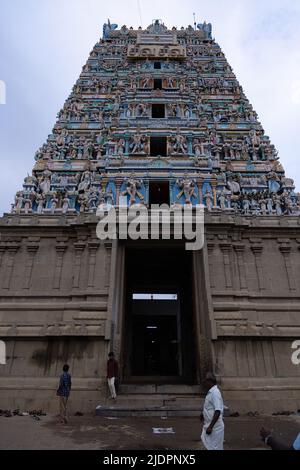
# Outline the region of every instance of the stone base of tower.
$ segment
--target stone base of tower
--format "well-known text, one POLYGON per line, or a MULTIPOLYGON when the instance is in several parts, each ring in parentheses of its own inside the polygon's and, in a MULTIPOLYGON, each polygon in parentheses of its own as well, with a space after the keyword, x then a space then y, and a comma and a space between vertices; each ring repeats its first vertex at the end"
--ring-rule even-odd
MULTIPOLYGON (((235 217, 225 214, 206 215, 206 242, 204 250, 185 254, 183 246, 166 242, 100 242, 96 237, 96 219, 95 215, 69 216, 7 215, 0 220, 1 239, 0 244, 0 338, 6 346, 6 365, 0 365, 0 408, 43 409, 49 412, 57 412, 56 388, 63 364, 69 362, 73 379, 73 389, 70 403, 71 411, 92 411, 107 399, 106 364, 108 351, 114 350, 120 363, 122 384, 157 384, 177 387, 200 385, 206 371, 213 370, 219 378, 227 406, 233 411, 249 412, 295 411, 300 408, 300 367, 298 354, 300 337, 300 244, 299 217, 235 217), (142 291, 140 281, 145 292, 178 294, 177 301, 166 303, 163 310, 158 302, 154 304, 156 315, 152 319, 148 304, 142 304, 143 312, 138 312, 130 294, 142 291), (171 344, 163 351, 170 363, 159 363, 159 355, 153 362, 136 360, 136 356, 153 357, 145 332, 148 327, 161 329, 166 342, 171 344), (178 342, 168 336, 173 327, 178 342), (140 342, 132 340, 139 335, 145 339, 140 342)), ((160 335, 153 341, 162 341, 160 335)))

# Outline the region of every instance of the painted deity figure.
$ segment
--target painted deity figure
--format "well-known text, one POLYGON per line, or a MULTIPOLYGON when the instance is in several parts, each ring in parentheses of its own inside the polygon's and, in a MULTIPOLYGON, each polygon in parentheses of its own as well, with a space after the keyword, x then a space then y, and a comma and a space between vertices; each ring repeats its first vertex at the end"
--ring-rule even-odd
POLYGON ((88 190, 90 186, 91 182, 91 175, 90 171, 85 171, 82 176, 81 178, 81 182, 79 183, 78 190, 80 192, 84 192, 88 190))
POLYGON ((112 189, 110 187, 105 193, 105 199, 107 206, 114 206, 115 204, 115 199, 114 194, 112 189))
POLYGON ((56 209, 57 209, 59 201, 58 196, 57 198, 57 193, 54 193, 51 199, 50 200, 50 209, 52 214, 54 214, 56 209))
POLYGON ((293 214, 293 202, 287 191, 285 191, 283 195, 284 211, 284 215, 289 215, 293 214))
POLYGON ((24 199, 24 210, 25 214, 27 214, 31 211, 32 207, 32 200, 28 197, 24 199))
POLYGON ((206 204, 207 210, 210 212, 212 210, 213 206, 213 196, 210 190, 208 189, 207 189, 204 195, 204 199, 206 204))
POLYGON ((70 201, 68 197, 69 196, 65 196, 62 201, 62 213, 65 214, 68 212, 70 205, 70 201))
POLYGON ((42 194, 37 194, 36 199, 37 208, 37 212, 38 214, 42 214, 44 209, 45 200, 45 196, 42 194))
POLYGON ((168 77, 167 80, 167 88, 168 88, 172 89, 176 87, 177 82, 175 78, 173 77, 168 77))
POLYGON ((130 146, 132 154, 140 153, 144 152, 145 146, 145 139, 140 133, 136 133, 138 134, 135 134, 132 140, 132 142, 130 146))
POLYGON ((247 195, 245 195, 242 202, 243 210, 243 211, 245 215, 249 215, 251 211, 251 205, 249 199, 247 195))
POLYGON ((152 77, 144 77, 141 82, 142 87, 143 89, 150 88, 151 88, 151 83, 152 85, 151 78, 152 77))
POLYGON ((130 198, 130 205, 134 205, 136 202, 136 198, 138 198, 141 202, 144 201, 144 197, 142 193, 139 190, 142 188, 143 184, 141 180, 136 179, 135 175, 133 173, 130 178, 126 180, 126 190, 121 194, 124 196, 128 195, 130 198))
POLYGON ((280 189, 281 185, 280 184, 280 180, 278 176, 275 172, 272 172, 267 175, 269 191, 272 193, 277 193, 280 189))
POLYGON ((178 108, 177 104, 173 103, 172 103, 168 105, 168 113, 169 117, 178 117, 179 115, 178 108))
POLYGON ((241 189, 240 186, 240 184, 236 181, 234 181, 232 177, 229 177, 227 182, 227 186, 230 191, 234 194, 239 194, 241 189))
POLYGON ((276 214, 277 216, 281 216, 282 215, 281 198, 279 195, 275 195, 274 198, 274 202, 276 214))
POLYGON ((267 201, 263 198, 262 197, 259 201, 260 209, 260 211, 262 215, 266 215, 267 213, 267 201))
POLYGON ((185 118, 189 119, 191 116, 190 108, 189 105, 186 104, 184 107, 183 113, 185 118))
POLYGON ((56 139, 56 143, 60 146, 63 146, 65 144, 67 136, 68 136, 68 131, 66 129, 62 129, 62 130, 58 135, 56 139))
POLYGON ((42 193, 46 194, 49 193, 51 186, 51 172, 47 170, 43 173, 43 178, 39 185, 39 189, 40 189, 42 193))
POLYGON ((95 188, 91 188, 93 189, 90 189, 87 195, 87 208, 91 211, 96 210, 98 203, 99 193, 95 188))
POLYGON ((273 213, 273 201, 272 197, 268 197, 266 200, 267 204, 267 211, 269 215, 272 215, 273 213))
POLYGON ((143 104, 145 103, 140 103, 139 105, 138 103, 137 110, 137 116, 139 117, 143 117, 148 116, 148 109, 147 105, 143 104))
POLYGON ((135 113, 135 105, 131 103, 128 107, 126 113, 126 117, 129 118, 134 117, 135 113))
POLYGON ((219 201, 219 205, 221 209, 221 210, 225 210, 230 207, 230 202, 228 199, 229 196, 228 191, 227 192, 224 188, 219 194, 218 201, 219 201))
POLYGON ((185 154, 187 151, 187 147, 186 138, 183 136, 177 133, 176 136, 171 138, 171 149, 172 153, 183 154, 185 154))
POLYGON ((183 179, 179 180, 177 180, 176 184, 180 189, 181 190, 177 196, 177 200, 180 200, 183 195, 185 198, 185 204, 189 204, 188 205, 192 204, 192 198, 196 198, 196 184, 195 180, 189 179, 187 174, 185 174, 183 179))
POLYGON ((257 131, 253 130, 250 133, 250 137, 252 145, 255 147, 259 147, 261 143, 261 139, 257 131))
POLYGON ((125 140, 121 138, 122 139, 119 139, 116 145, 116 154, 120 156, 123 156, 125 152, 125 140))

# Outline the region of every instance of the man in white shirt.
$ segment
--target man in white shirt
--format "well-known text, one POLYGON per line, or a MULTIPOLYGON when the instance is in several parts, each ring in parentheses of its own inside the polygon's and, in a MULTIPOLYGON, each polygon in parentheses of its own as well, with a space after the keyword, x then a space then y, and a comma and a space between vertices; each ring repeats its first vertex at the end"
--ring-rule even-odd
POLYGON ((223 450, 224 436, 224 424, 223 417, 224 405, 221 393, 217 385, 216 377, 212 373, 208 373, 203 384, 207 393, 204 404, 203 411, 203 417, 204 423, 201 438, 203 444, 207 450, 223 450))

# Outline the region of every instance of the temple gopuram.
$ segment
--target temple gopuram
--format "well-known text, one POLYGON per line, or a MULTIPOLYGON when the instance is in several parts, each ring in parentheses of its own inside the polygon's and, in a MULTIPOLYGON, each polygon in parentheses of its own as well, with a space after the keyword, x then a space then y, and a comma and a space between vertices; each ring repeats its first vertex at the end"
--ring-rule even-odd
POLYGON ((286 176, 275 147, 266 134, 224 54, 212 35, 211 24, 168 29, 159 19, 145 29, 135 29, 108 23, 104 25, 102 37, 93 49, 45 144, 37 151, 31 176, 27 176, 16 195, 12 210, 0 219, 0 339, 6 343, 7 361, 0 369, 0 408, 10 408, 55 410, 57 379, 64 363, 68 363, 73 378, 72 403, 74 410, 94 410, 97 405, 106 405, 107 393, 106 368, 107 354, 113 350, 120 364, 120 387, 119 406, 143 406, 162 403, 183 410, 188 406, 198 411, 198 402, 203 393, 201 384, 207 371, 217 374, 227 407, 239 412, 296 410, 300 408, 300 364, 295 353, 300 347, 300 201, 292 179, 286 176), (172 208, 205 206, 205 243, 202 250, 185 250, 185 239, 99 239, 96 230, 99 219, 99 206, 106 213, 113 208, 138 206, 146 208, 164 204, 172 208))

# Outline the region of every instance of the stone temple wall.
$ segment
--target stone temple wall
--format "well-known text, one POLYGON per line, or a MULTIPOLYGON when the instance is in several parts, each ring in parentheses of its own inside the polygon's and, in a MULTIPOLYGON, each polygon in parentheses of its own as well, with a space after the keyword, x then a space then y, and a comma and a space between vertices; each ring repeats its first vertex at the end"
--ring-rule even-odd
MULTIPOLYGON (((92 410, 102 397, 106 397, 106 357, 112 345, 113 306, 121 273, 115 269, 113 242, 100 242, 95 236, 95 215, 49 218, 43 216, 7 216, 1 219, 0 322, 0 336, 7 344, 7 364, 0 367, 0 395, 1 407, 42 408, 55 411, 56 407, 55 392, 63 363, 70 363, 74 380, 72 399, 72 409, 92 410)), ((210 318, 211 333, 205 338, 212 352, 212 363, 207 364, 219 375, 226 400, 232 409, 270 411, 294 410, 300 407, 300 365, 292 364, 293 342, 300 339, 300 260, 299 217, 272 218, 234 217, 223 215, 206 215, 206 244, 204 249, 207 254, 201 273, 207 280, 208 310, 200 309, 194 313, 201 318, 210 318)))
POLYGON ((54 398, 62 365, 66 362, 70 363, 74 380, 73 403, 81 409, 92 409, 101 395, 106 394, 106 359, 109 345, 110 327, 108 308, 110 273, 111 243, 102 244, 95 237, 95 225, 82 227, 77 223, 73 227, 71 218, 63 227, 63 221, 53 220, 51 226, 48 219, 40 220, 33 217, 14 219, 5 216, 1 221, 0 326, 0 337, 6 342, 7 364, 0 367, 0 395, 1 407, 42 407, 49 410, 56 406, 54 398))
POLYGON ((208 228, 207 240, 209 263, 215 337, 213 343, 215 369, 219 374, 227 402, 242 410, 256 409, 264 411, 283 411, 299 409, 300 401, 300 365, 292 363, 292 356, 295 351, 292 346, 300 337, 300 256, 299 217, 283 219, 236 219, 234 223, 219 225, 217 219, 214 225, 208 228))

